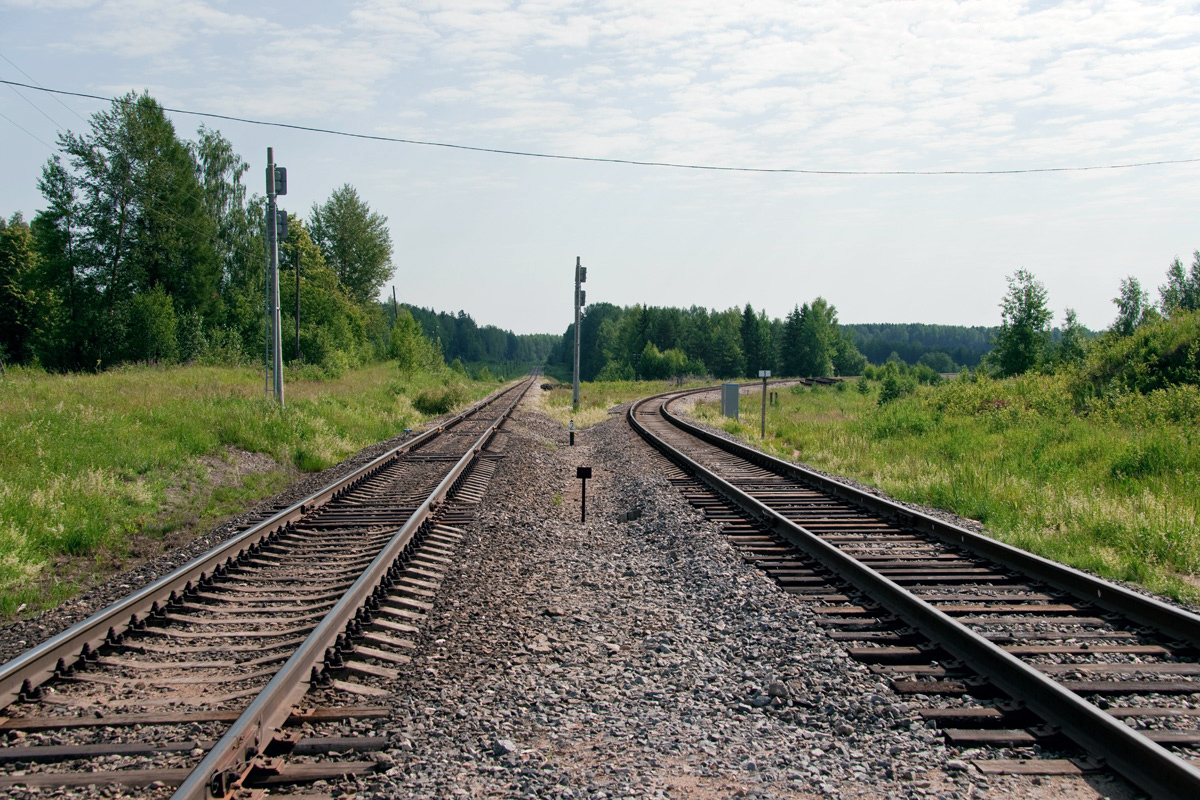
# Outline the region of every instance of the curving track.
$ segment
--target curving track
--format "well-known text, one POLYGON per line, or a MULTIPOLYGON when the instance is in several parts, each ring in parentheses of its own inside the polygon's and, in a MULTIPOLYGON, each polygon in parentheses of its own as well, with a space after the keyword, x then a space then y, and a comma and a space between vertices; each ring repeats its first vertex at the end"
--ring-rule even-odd
POLYGON ((651 397, 629 408, 629 424, 680 468, 670 478, 709 517, 726 523, 725 531, 744 555, 765 570, 785 590, 819 604, 823 619, 838 640, 855 644, 850 653, 891 678, 896 690, 917 695, 959 698, 960 703, 924 712, 948 728, 945 735, 955 744, 1053 745, 1067 739, 1093 757, 1084 767, 1108 766, 1157 798, 1200 797, 1200 772, 1186 757, 1200 742, 1200 661, 1200 616, 1027 553, 771 457, 686 422, 670 411, 671 403, 696 391, 651 397))
POLYGON ((175 798, 229 797, 246 788, 333 778, 374 770, 370 759, 329 759, 329 753, 356 754, 381 749, 387 741, 376 736, 321 736, 338 722, 365 729, 388 710, 370 701, 389 694, 377 684, 395 677, 414 645, 409 639, 429 605, 459 537, 453 523, 469 517, 504 447, 500 428, 533 379, 503 391, 400 446, 290 508, 281 511, 163 578, 0 667, 1 730, 9 733, 8 745, 0 748, 0 787, 110 784, 147 787, 152 794, 176 785, 175 798))

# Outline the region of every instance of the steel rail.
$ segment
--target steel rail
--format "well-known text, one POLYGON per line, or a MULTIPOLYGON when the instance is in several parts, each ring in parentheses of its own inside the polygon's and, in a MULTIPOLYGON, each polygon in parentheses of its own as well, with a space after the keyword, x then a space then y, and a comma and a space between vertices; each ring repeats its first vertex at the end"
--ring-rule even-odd
POLYGON ((358 617, 360 611, 382 587, 383 582, 414 536, 428 525, 434 512, 447 498, 522 398, 535 378, 531 378, 517 396, 482 434, 389 541, 357 580, 310 634, 172 795, 173 800, 202 800, 214 796, 223 797, 233 792, 252 769, 270 741, 292 712, 292 706, 309 691, 311 680, 329 649, 335 646, 337 639, 358 617))
MULTIPOLYGON (((1164 798, 1200 797, 1200 770, 1130 728, 905 589, 729 483, 650 431, 636 419, 636 410, 646 403, 658 402, 658 414, 681 430, 737 455, 750 448, 725 440, 673 416, 667 407, 671 401, 660 395, 630 406, 627 416, 630 424, 643 438, 775 533, 837 573, 1010 695, 1024 702, 1026 706, 1152 796, 1164 798)), ((915 516, 975 536, 971 533, 894 504, 888 504, 899 516, 915 516)), ((832 481, 805 470, 799 470, 823 485, 832 481)), ((800 469, 767 456, 772 467, 781 464, 800 469)), ((757 457, 752 462, 764 465, 757 457)))
MULTIPOLYGON (((935 536, 957 547, 964 547, 1025 575, 1035 577, 1078 598, 1200 648, 1200 615, 1187 611, 1081 571, 1036 555, 929 515, 891 500, 873 495, 740 443, 723 438, 680 418, 665 408, 664 417, 681 430, 772 471, 815 486, 819 490, 866 508, 877 514, 900 519, 915 529, 935 536)), ((665 402, 665 406, 685 395, 680 394, 665 402)), ((691 394, 712 390, 700 389, 687 392, 691 394)), ((671 397, 670 393, 655 397, 671 397)))
POLYGON ((129 629, 140 627, 146 618, 158 616, 174 598, 224 570, 239 556, 282 532, 286 526, 339 496, 343 492, 375 474, 400 456, 418 448, 495 402, 500 397, 497 393, 374 459, 340 479, 256 524, 152 583, 117 601, 17 657, 0 666, 0 710, 13 702, 24 692, 28 693, 63 669, 68 669, 80 659, 89 659, 105 642, 117 642, 129 629))

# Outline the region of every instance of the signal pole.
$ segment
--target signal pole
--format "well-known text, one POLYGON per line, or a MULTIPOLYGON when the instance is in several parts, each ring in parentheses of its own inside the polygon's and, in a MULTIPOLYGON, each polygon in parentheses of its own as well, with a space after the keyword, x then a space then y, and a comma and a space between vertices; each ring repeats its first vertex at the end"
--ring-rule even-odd
POLYGON ((586 268, 581 266, 581 259, 577 255, 577 262, 575 268, 574 336, 573 402, 573 410, 577 411, 579 407, 580 385, 580 330, 581 308, 586 302, 585 293, 581 286, 586 280, 586 268))
POLYGON ((276 400, 284 407, 284 394, 282 376, 282 358, 278 253, 279 238, 287 236, 287 213, 277 208, 276 196, 286 194, 286 168, 275 166, 272 147, 267 148, 266 184, 267 202, 266 214, 267 240, 266 309, 267 313, 266 328, 266 362, 268 394, 273 390, 276 400))

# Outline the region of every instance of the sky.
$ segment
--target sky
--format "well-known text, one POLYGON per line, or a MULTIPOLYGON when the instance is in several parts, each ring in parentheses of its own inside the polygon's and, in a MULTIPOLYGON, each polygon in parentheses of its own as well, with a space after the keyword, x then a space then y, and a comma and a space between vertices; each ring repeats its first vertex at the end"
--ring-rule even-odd
MULTIPOLYGON (((217 0, 0 0, 0 79, 110 97, 145 90, 166 107, 396 138, 557 155, 722 167, 858 172, 1028 170, 1200 159, 1200 2, 1019 2, 727 0, 232 2, 217 0)), ((172 113, 179 136, 193 139, 200 123, 219 129, 251 166, 246 183, 260 193, 268 145, 289 174, 282 207, 304 216, 346 182, 390 222, 395 272, 383 292, 415 305, 470 313, 477 321, 527 333, 562 333, 571 319, 575 259, 588 268, 588 301, 725 308, 749 303, 776 318, 820 295, 837 307, 841 321, 997 325, 1007 277, 1023 267, 1043 282, 1059 325, 1068 306, 1093 330, 1112 323, 1120 280, 1134 275, 1156 300, 1169 263, 1200 248, 1200 161, 1129 168, 991 175, 843 175, 689 169, 527 157, 327 135, 172 113)), ((61 131, 81 132, 107 103, 0 86, 0 215, 31 214, 44 205, 36 183, 61 131)))

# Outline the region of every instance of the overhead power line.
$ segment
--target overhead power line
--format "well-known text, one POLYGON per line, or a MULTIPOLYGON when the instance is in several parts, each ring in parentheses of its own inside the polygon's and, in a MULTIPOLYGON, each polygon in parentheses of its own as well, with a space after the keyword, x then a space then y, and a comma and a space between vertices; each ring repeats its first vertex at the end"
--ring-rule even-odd
MULTIPOLYGON (((1078 172, 1129 169, 1144 167, 1200 163, 1200 157, 1097 165, 978 170, 960 169, 936 170, 863 170, 749 167, 583 156, 505 149, 359 133, 297 124, 247 118, 215 113, 162 106, 167 112, 276 128, 366 140, 533 158, 708 171, 843 176, 972 176, 1078 172)), ((79 92, 60 90, 0 79, 0 83, 53 94, 110 102, 124 102, 120 99, 79 92)))

